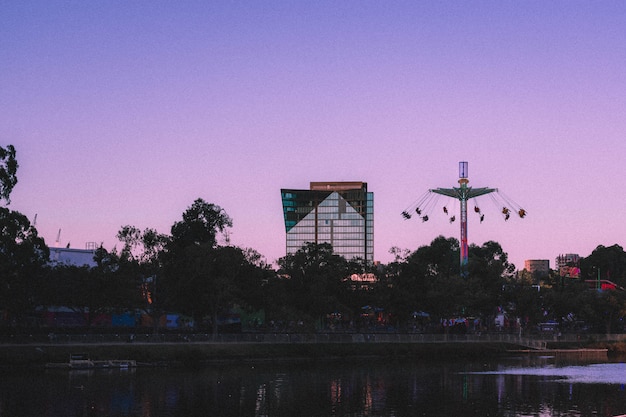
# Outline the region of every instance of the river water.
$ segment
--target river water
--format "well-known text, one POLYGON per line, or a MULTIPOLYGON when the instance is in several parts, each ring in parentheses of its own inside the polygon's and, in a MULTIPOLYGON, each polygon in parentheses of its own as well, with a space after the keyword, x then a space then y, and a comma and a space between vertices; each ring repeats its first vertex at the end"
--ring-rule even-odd
POLYGON ((236 365, 211 365, 196 369, 138 368, 133 370, 85 371, 50 370, 0 370, 0 417, 15 417, 133 416, 142 417, 248 416, 287 417, 322 416, 481 416, 614 416, 626 413, 626 364, 615 361, 596 363, 566 362, 554 357, 537 357, 520 356, 492 361, 460 361, 440 362, 372 359, 346 362, 337 360, 300 363, 275 363, 236 365))

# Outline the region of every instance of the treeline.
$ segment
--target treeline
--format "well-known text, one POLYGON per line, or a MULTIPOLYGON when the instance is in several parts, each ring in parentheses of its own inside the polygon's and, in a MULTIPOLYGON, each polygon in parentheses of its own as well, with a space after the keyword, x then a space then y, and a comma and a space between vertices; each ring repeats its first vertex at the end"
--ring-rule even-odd
MULTIPOLYGON (((385 265, 371 265, 359 260, 347 260, 335 253, 329 244, 307 244, 298 251, 278 260, 278 268, 274 268, 254 249, 218 244, 219 236, 232 226, 232 220, 222 208, 198 198, 171 227, 170 234, 161 234, 150 228, 142 230, 130 225, 121 227, 117 235, 121 250, 97 248, 92 268, 51 263, 49 249, 24 214, 0 206, 0 312, 0 326, 26 328, 41 325, 40 312, 55 306, 62 306, 85 314, 88 326, 101 315, 140 310, 156 323, 163 314, 176 313, 188 317, 196 329, 217 333, 220 319, 237 307, 240 311, 257 312, 259 329, 295 331, 312 331, 316 329, 361 331, 448 331, 459 322, 461 329, 490 330, 498 323, 498 330, 532 331, 539 323, 554 321, 564 330, 607 332, 623 331, 626 300, 622 287, 626 286, 626 255, 620 246, 598 246, 590 256, 582 259, 580 278, 562 277, 555 272, 542 276, 518 273, 499 244, 492 241, 470 247, 466 279, 459 272, 459 242, 453 238, 438 237, 429 244, 414 250, 391 248, 395 260, 385 265), (612 280, 619 288, 613 291, 596 291, 586 281, 601 276, 612 280)), ((17 182, 15 150, 10 146, 0 152, 0 196, 8 205, 10 192, 17 182)))

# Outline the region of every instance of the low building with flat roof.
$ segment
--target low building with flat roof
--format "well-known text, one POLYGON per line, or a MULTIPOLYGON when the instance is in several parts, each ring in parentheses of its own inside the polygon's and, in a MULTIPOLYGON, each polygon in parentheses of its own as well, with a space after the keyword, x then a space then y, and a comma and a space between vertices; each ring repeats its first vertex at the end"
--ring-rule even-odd
POLYGON ((50 259, 53 264, 61 264, 81 267, 82 266, 94 267, 97 265, 94 258, 96 248, 81 249, 69 248, 50 248, 50 259))
POLYGON ((550 268, 550 264, 549 260, 525 260, 524 265, 524 269, 529 272, 532 276, 537 278, 546 277, 549 275, 550 268))

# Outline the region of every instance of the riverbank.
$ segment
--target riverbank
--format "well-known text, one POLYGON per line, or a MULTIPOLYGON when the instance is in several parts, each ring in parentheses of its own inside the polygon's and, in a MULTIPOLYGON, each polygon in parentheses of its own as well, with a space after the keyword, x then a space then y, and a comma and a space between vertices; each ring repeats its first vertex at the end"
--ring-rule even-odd
POLYGON ((340 359, 391 358, 421 360, 452 359, 475 359, 505 355, 515 346, 507 343, 323 343, 296 343, 290 344, 246 343, 126 343, 124 344, 17 345, 0 345, 0 366, 43 366, 47 363, 66 362, 71 354, 82 353, 94 360, 133 360, 140 364, 179 366, 195 366, 199 364, 215 362, 260 362, 294 360, 307 361, 340 359))
MULTIPOLYGON (((131 360, 141 364, 161 366, 192 366, 220 362, 238 363, 282 361, 312 361, 340 359, 361 359, 380 358, 404 360, 457 360, 491 358, 509 355, 513 352, 528 348, 515 343, 505 342, 455 342, 416 343, 412 342, 340 343, 259 343, 249 342, 227 343, 200 342, 124 343, 60 343, 38 344, 0 344, 0 366, 24 366, 41 367, 48 363, 62 363, 68 361, 70 355, 79 353, 87 355, 91 360, 131 360)), ((626 342, 579 343, 549 343, 547 350, 605 349, 609 355, 623 355, 626 351, 626 342)))

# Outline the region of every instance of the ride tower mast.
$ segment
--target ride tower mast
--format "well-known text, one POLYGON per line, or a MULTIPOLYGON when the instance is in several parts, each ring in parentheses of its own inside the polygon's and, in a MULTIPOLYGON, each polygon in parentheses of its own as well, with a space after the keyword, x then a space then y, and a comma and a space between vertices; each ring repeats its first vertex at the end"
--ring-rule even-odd
POLYGON ((473 188, 468 186, 469 181, 468 176, 468 161, 459 162, 459 181, 460 187, 446 188, 438 188, 429 190, 430 192, 458 199, 460 202, 460 273, 463 278, 467 278, 468 252, 467 227, 467 201, 472 198, 491 193, 497 191, 497 189, 484 187, 482 188, 473 188))
MULTIPOLYGON (((468 176, 468 162, 464 161, 459 162, 459 183, 460 187, 430 189, 415 202, 401 213, 405 220, 411 219, 415 214, 424 222, 429 220, 430 211, 436 203, 436 199, 431 198, 433 194, 447 196, 460 201, 460 276, 467 279, 468 273, 468 243, 467 236, 468 232, 467 222, 468 218, 467 213, 468 200, 488 194, 495 193, 497 196, 491 196, 494 204, 500 205, 502 214, 505 221, 508 220, 512 212, 516 212, 520 218, 524 218, 527 214, 526 210, 522 208, 496 188, 483 187, 479 188, 473 188, 468 186, 469 181, 468 176)), ((485 216, 481 212, 480 208, 475 204, 474 210, 480 217, 481 224, 485 216)), ((449 219, 451 224, 456 220, 456 216, 452 215, 449 219)), ((446 215, 449 215, 448 209, 444 205, 443 210, 446 215)))
POLYGON ((467 200, 476 197, 498 191, 494 188, 486 188, 488 187, 476 188, 468 187, 469 179, 467 178, 468 174, 468 164, 466 160, 459 163, 459 183, 460 187, 446 188, 436 188, 428 191, 454 198, 460 201, 461 211, 461 272, 461 276, 467 279, 468 248, 467 243, 467 200))

